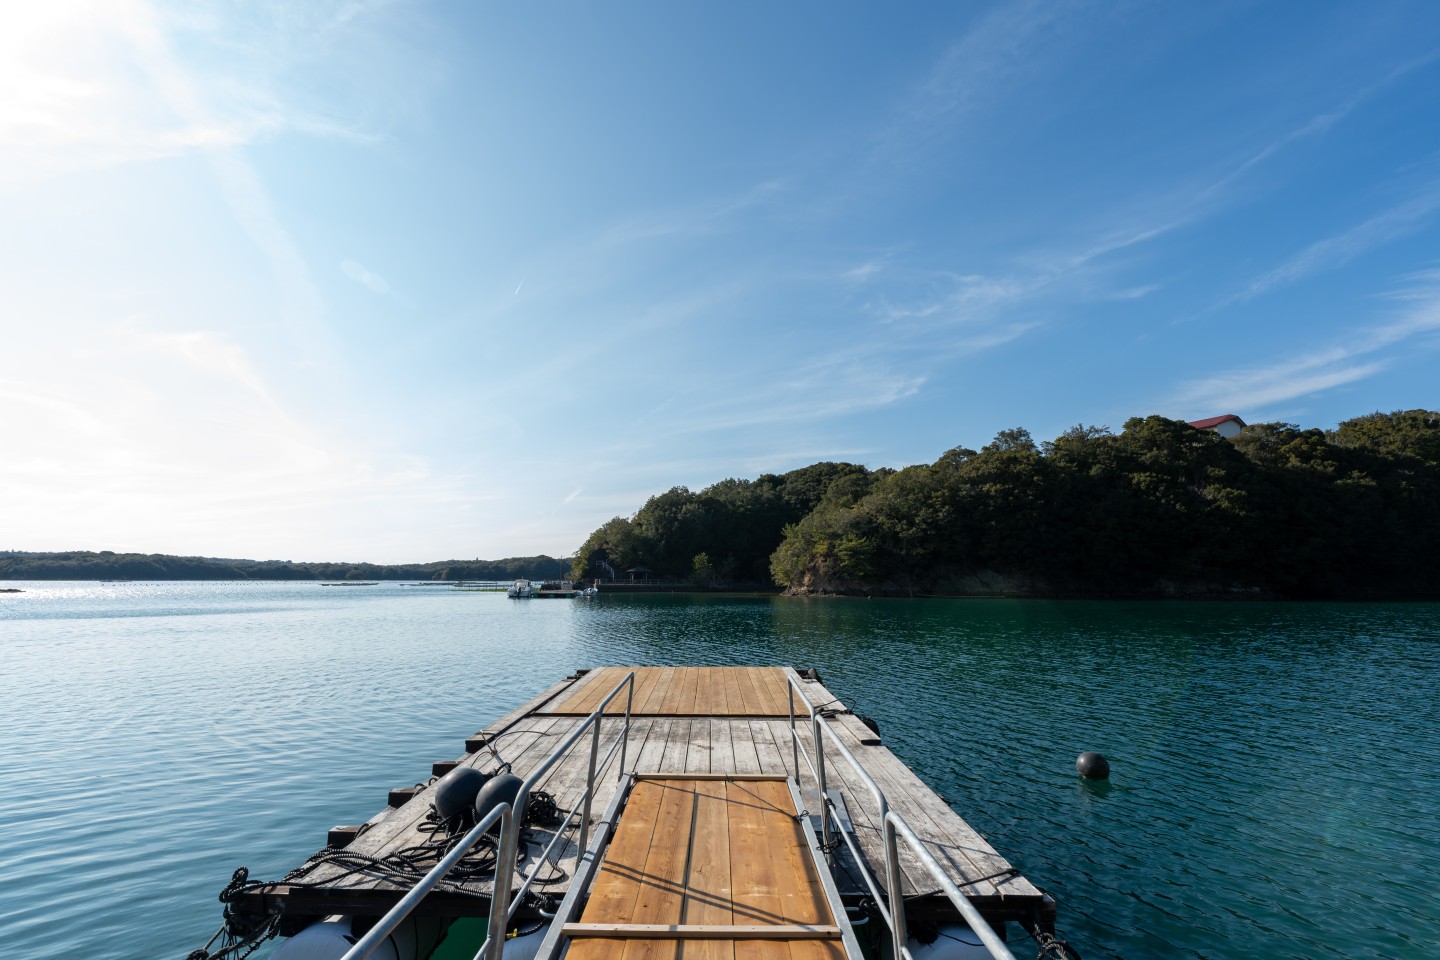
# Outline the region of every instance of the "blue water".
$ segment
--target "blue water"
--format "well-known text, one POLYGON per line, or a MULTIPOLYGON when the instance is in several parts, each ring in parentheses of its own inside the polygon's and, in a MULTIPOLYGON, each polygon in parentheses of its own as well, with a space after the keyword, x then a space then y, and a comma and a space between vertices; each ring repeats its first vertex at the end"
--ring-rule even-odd
POLYGON ((1059 931, 1087 957, 1323 958, 1440 956, 1440 605, 1167 604, 1006 601, 826 601, 669 597, 536 602, 399 584, 343 588, 274 583, 132 584, 17 583, 27 592, 0 596, 0 953, 8 960, 48 957, 181 957, 207 940, 221 918, 215 896, 242 863, 257 877, 279 877, 320 845, 330 825, 362 822, 383 806, 387 789, 426 779, 431 761, 459 756, 466 736, 576 667, 612 663, 771 663, 818 667, 829 688, 880 721, 887 742, 1060 906, 1059 931), (1074 776, 1075 755, 1092 748, 1111 758, 1112 780, 1097 786, 1074 776))

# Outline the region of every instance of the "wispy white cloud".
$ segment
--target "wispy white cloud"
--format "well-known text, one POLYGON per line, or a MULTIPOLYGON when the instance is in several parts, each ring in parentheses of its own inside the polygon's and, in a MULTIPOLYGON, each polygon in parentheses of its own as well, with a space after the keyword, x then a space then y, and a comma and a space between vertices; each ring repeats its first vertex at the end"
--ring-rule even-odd
POLYGON ((929 376, 882 362, 873 351, 863 348, 850 348, 811 358, 795 365, 772 380, 750 385, 741 395, 720 393, 721 399, 704 400, 686 408, 685 416, 665 426, 675 433, 704 432, 723 432, 775 423, 807 423, 889 407, 920 392, 929 376))
POLYGON ((1420 193, 1336 235, 1314 242, 1284 263, 1251 281, 1242 291, 1223 302, 1222 306, 1250 300, 1319 272, 1337 268, 1374 249, 1401 238, 1421 228, 1440 206, 1440 184, 1431 184, 1420 193))
POLYGON ((1196 198, 1197 202, 1203 202, 1221 194, 1252 169, 1296 142, 1327 133, 1364 103, 1414 71, 1440 58, 1440 49, 1392 67, 1385 75, 1366 85, 1347 94, 1331 108, 1315 115, 1305 122, 1263 145, 1227 174, 1200 191, 1196 198))
POLYGON ((1387 370, 1397 359, 1395 348, 1415 349, 1417 336, 1440 331, 1440 270, 1419 273, 1407 278, 1407 285, 1390 295, 1390 299, 1405 305, 1386 321, 1358 330, 1332 345, 1308 349, 1296 356, 1264 365, 1251 366, 1192 381, 1179 390, 1171 406, 1176 409, 1258 410, 1277 403, 1312 395, 1375 376, 1387 370))
POLYGON ((958 114, 993 103, 1024 73, 1041 69, 1047 60, 1042 54, 1065 38, 1065 24, 1084 9, 1085 4, 1056 0, 1022 0, 1001 5, 981 18, 969 31, 946 50, 900 110, 897 132, 908 138, 925 129, 941 129, 958 114))

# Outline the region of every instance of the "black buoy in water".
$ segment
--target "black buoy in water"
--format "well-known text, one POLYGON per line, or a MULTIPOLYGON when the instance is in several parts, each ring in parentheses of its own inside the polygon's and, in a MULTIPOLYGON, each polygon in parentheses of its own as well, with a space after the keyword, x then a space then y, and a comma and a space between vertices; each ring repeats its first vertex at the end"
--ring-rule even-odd
POLYGON ((1077 772, 1086 779, 1099 780, 1108 780, 1110 770, 1108 762, 1104 756, 1096 752, 1084 752, 1077 758, 1076 765, 1077 772))

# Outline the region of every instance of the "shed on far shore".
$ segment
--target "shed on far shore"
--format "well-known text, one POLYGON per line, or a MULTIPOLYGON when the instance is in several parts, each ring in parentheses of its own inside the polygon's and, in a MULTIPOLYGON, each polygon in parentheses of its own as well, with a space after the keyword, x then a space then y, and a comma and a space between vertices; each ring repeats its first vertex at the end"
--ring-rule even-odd
POLYGON ((1189 425, 1197 429, 1212 431, 1228 439, 1232 439, 1239 434, 1246 424, 1239 416, 1232 414, 1218 416, 1195 421, 1188 421, 1189 425))

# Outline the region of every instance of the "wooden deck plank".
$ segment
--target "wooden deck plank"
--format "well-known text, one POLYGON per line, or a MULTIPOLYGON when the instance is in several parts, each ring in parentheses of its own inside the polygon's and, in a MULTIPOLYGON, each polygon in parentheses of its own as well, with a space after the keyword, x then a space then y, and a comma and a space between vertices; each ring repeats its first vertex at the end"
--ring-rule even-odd
MULTIPOLYGON (((854 826, 855 838, 865 857, 867 867, 882 887, 886 886, 883 867, 884 859, 883 835, 877 808, 866 786, 843 759, 827 752, 827 787, 841 791, 854 826)), ((902 845, 899 850, 903 885, 907 894, 924 891, 917 885, 924 869, 916 857, 902 845)), ((804 771, 802 796, 819 812, 818 784, 802 756, 801 765, 804 771)), ((788 762, 792 759, 788 721, 763 721, 769 731, 776 739, 785 739, 785 757, 788 762)), ((808 721, 798 725, 802 755, 815 756, 810 725, 808 721)))
POLYGON ((614 678, 622 672, 617 667, 602 667, 590 671, 582 679, 571 696, 559 699, 554 703, 555 712, 562 712, 559 708, 564 707, 563 712, 582 715, 587 715, 595 709, 608 690, 619 680, 614 678))
POLYGON ((730 732, 734 770, 737 774, 760 774, 762 770, 755 747, 749 721, 745 720, 724 721, 730 732))
POLYGON ((834 919, 825 900, 824 891, 806 843, 802 827, 794 818, 798 813, 786 781, 755 781, 754 791, 760 801, 770 807, 764 811, 770 839, 768 849, 778 881, 777 890, 783 922, 795 924, 820 924, 833 923, 834 919))
MULTIPOLYGON (((648 924, 678 924, 683 912, 686 890, 686 873, 689 862, 697 797, 692 781, 644 780, 636 784, 636 790, 656 790, 662 797, 650 841, 650 848, 633 913, 624 922, 648 924)), ((667 940, 646 939, 627 942, 624 954, 625 960, 653 960, 677 954, 677 944, 667 940)))
POLYGON ((744 715, 749 716, 759 702, 759 696, 749 667, 734 667, 732 673, 745 711, 744 715))
POLYGON ((671 773, 683 772, 686 756, 689 746, 689 736, 690 718, 672 718, 668 730, 668 740, 661 763, 661 770, 671 773))
POLYGON ((662 674, 660 682, 663 688, 663 695, 657 712, 669 715, 675 715, 681 712, 681 697, 686 667, 668 667, 662 668, 662 674))
MULTIPOLYGON (((666 678, 673 675, 673 668, 652 668, 644 668, 643 677, 646 688, 646 696, 642 707, 637 697, 636 706, 641 712, 658 715, 662 713, 662 706, 665 696, 668 692, 666 678)), ((637 674, 637 679, 641 679, 642 675, 637 674)))
POLYGON ((788 774, 789 749, 782 755, 771 736, 769 721, 752 719, 746 722, 751 734, 751 741, 755 748, 761 773, 770 774, 788 774))
POLYGON ((710 754, 710 773, 736 773, 730 721, 718 718, 713 718, 708 721, 710 754))
POLYGON ((710 773, 712 749, 710 743, 710 721, 705 718, 698 717, 689 719, 686 756, 683 771, 687 773, 704 774, 710 773))
POLYGON ((669 744, 671 726, 676 722, 673 718, 663 717, 654 717, 649 719, 650 731, 644 746, 635 756, 630 771, 642 773, 657 772, 662 770, 665 750, 669 744))
POLYGON ((702 715, 708 713, 706 705, 706 679, 710 671, 715 668, 703 667, 691 667, 688 671, 684 687, 683 701, 688 708, 687 712, 693 715, 702 715))
POLYGON ((711 716, 724 716, 729 714, 728 699, 725 694, 724 678, 729 668, 717 667, 707 667, 702 674, 698 692, 697 705, 701 714, 711 716))
POLYGON ((745 700, 741 692, 740 678, 737 670, 733 668, 725 670, 722 679, 725 690, 727 715, 745 715, 745 700))
MULTIPOLYGON (((687 924, 733 924, 734 920, 730 865, 728 808, 725 781, 696 781, 697 804, 689 871, 686 880, 686 897, 681 922, 687 924)), ((686 960, 734 960, 734 940, 716 940, 700 944, 685 943, 683 952, 686 960)))
MULTIPOLYGON (((769 840, 766 834, 764 812, 750 794, 747 785, 731 781, 726 784, 730 838, 732 887, 735 923, 779 923, 781 914, 776 889, 779 879, 767 851, 769 840)), ((768 941, 740 941, 735 943, 735 960, 789 960, 788 944, 768 941)))
MULTIPOLYGON (((788 708, 787 672, 778 667, 727 666, 719 667, 604 667, 593 669, 578 682, 570 693, 560 695, 539 712, 561 715, 586 715, 596 709, 603 698, 621 682, 628 671, 635 671, 632 713, 677 716, 785 716, 788 708)), ((619 697, 607 707, 607 713, 623 713, 625 697, 619 697)))
POLYGON ((1040 895, 1040 891, 1019 876, 1018 872, 976 884, 965 882, 1011 870, 1011 865, 998 852, 888 750, 847 743, 886 795, 892 806, 913 828, 936 858, 968 896, 1040 895))
POLYGON ((639 781, 627 801, 623 829, 617 829, 606 851, 581 918, 582 922, 628 922, 633 916, 640 891, 664 792, 657 789, 641 789, 648 781, 639 781))
POLYGON ((754 714, 767 716, 778 715, 783 715, 783 707, 776 701, 772 676, 769 672, 770 668, 760 667, 746 667, 746 671, 750 678, 756 694, 751 702, 754 714))

